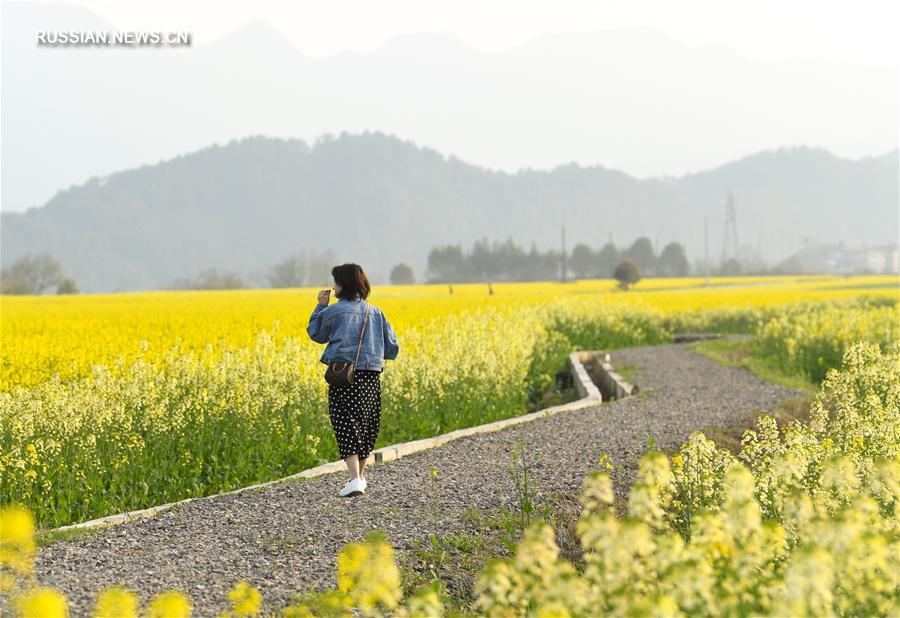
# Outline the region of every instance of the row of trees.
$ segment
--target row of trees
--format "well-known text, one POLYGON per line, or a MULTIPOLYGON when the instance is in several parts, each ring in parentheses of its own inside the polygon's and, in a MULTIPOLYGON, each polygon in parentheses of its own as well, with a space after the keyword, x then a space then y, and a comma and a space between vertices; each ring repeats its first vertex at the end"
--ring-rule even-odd
MULTIPOLYGON (((539 252, 533 242, 528 253, 509 239, 502 243, 483 239, 474 243, 471 252, 464 252, 461 245, 448 245, 432 249, 428 257, 427 283, 475 281, 527 281, 556 279, 562 276, 562 255, 560 251, 539 252)), ((678 242, 668 243, 658 257, 654 253, 653 245, 647 237, 640 237, 627 249, 619 249, 610 241, 597 250, 584 243, 577 244, 566 258, 567 274, 582 278, 613 278, 615 268, 626 259, 634 263, 642 273, 654 276, 687 276, 690 266, 683 246, 678 242)))
MULTIPOLYGON (((36 254, 28 254, 21 257, 8 267, 0 271, 0 294, 37 295, 52 291, 58 294, 78 294, 78 289, 73 279, 65 276, 60 262, 47 252, 36 254)), ((333 251, 329 250, 319 253, 300 251, 269 267, 261 274, 272 288, 302 287, 322 284, 331 280, 331 269, 337 261, 333 251)), ((238 289, 252 287, 245 277, 237 272, 214 269, 205 270, 194 277, 175 279, 163 289, 188 290, 238 289)), ((411 268, 405 278, 412 280, 411 268)))
MULTIPOLYGON (((540 252, 533 242, 528 252, 509 239, 504 242, 490 242, 485 238, 474 243, 470 252, 464 252, 461 245, 434 247, 428 255, 426 283, 446 283, 476 281, 533 281, 557 279, 562 276, 562 253, 556 250, 540 252)), ((597 250, 584 243, 577 244, 566 258, 566 274, 578 278, 617 278, 615 270, 624 262, 632 263, 639 274, 655 276, 687 276, 689 268, 684 249, 679 242, 668 243, 658 257, 654 254, 653 245, 647 237, 641 237, 624 250, 609 242, 597 250)), ((59 262, 47 253, 26 255, 1 272, 0 285, 4 294, 41 294, 54 287, 58 293, 78 293, 74 281, 64 276, 59 262)), ((337 263, 335 251, 327 250, 322 252, 298 251, 256 274, 254 279, 266 281, 271 288, 288 288, 318 286, 330 281, 331 268, 337 263)), ((192 278, 180 278, 172 281, 165 289, 236 289, 254 287, 240 273, 209 268, 192 278)), ((396 285, 416 283, 413 270, 407 263, 398 263, 390 271, 389 280, 396 285)))
POLYGON ((338 262, 334 250, 327 250, 322 252, 316 253, 305 251, 298 251, 270 268, 264 277, 272 288, 285 288, 315 286, 331 281, 331 269, 338 262))
MULTIPOLYGON (((554 250, 539 252, 534 244, 527 253, 510 239, 502 243, 488 243, 487 238, 475 242, 471 253, 464 253, 460 244, 433 248, 428 257, 428 270, 426 283, 447 283, 473 281, 531 281, 555 279, 561 275, 561 252, 554 250)), ((615 277, 614 270, 626 260, 634 265, 637 272, 658 269, 674 277, 687 273, 687 260, 680 245, 675 242, 666 247, 658 260, 652 253, 652 247, 647 239, 639 239, 627 250, 621 251, 609 242, 597 252, 583 244, 576 245, 568 259, 570 273, 577 277, 615 277)), ((273 288, 291 288, 323 285, 330 280, 331 267, 338 262, 333 250, 318 253, 299 251, 268 267, 261 277, 273 288)), ((177 279, 168 288, 173 289, 222 289, 251 287, 244 278, 234 272, 210 269, 191 279, 177 279)), ((389 279, 392 285, 408 285, 416 282, 413 268, 406 263, 398 263, 390 270, 389 279)))
MULTIPOLYGON (((298 251, 265 269, 254 277, 266 281, 271 288, 291 288, 323 285, 330 280, 332 267, 337 263, 334 251, 328 250, 322 252, 298 251)), ((252 287, 245 277, 235 272, 216 269, 208 269, 194 277, 177 279, 167 286, 167 289, 194 289, 201 290, 224 289, 238 289, 252 287)))
POLYGON ((678 242, 672 242, 666 245, 657 257, 654 251, 654 246, 648 237, 639 237, 627 249, 621 250, 609 241, 597 251, 582 242, 573 248, 569 262, 573 273, 577 276, 588 278, 607 278, 614 275, 614 269, 624 260, 631 260, 645 274, 652 276, 669 277, 683 277, 689 274, 690 268, 684 247, 678 242))
POLYGON ((54 290, 58 294, 73 294, 79 292, 73 279, 65 276, 60 262, 48 253, 44 252, 37 254, 28 254, 21 257, 8 267, 0 270, 0 294, 35 295, 42 294, 49 290, 54 290))
POLYGON ((231 289, 241 289, 251 287, 243 276, 233 271, 222 271, 218 269, 208 269, 191 278, 181 278, 174 280, 163 289, 182 290, 208 290, 231 289))
POLYGON ((461 245, 451 245, 433 248, 428 256, 427 264, 426 283, 435 283, 477 281, 532 281, 558 278, 560 273, 560 252, 553 250, 543 253, 538 251, 534 243, 527 253, 510 239, 503 243, 494 242, 489 245, 486 238, 475 242, 471 252, 465 254, 461 245))

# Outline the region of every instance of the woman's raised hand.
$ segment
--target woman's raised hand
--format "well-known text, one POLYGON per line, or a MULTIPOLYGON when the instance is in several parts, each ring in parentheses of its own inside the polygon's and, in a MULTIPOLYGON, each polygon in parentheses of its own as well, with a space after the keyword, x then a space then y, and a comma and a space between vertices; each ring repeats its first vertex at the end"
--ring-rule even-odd
POLYGON ((318 291, 318 303, 324 305, 328 305, 330 297, 331 290, 326 289, 318 291))

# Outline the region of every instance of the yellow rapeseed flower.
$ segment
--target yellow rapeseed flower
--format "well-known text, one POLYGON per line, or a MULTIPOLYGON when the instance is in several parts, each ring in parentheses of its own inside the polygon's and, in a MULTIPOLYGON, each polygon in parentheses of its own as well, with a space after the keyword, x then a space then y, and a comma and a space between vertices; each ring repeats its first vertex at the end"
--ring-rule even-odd
POLYGON ((103 590, 99 595, 92 615, 95 618, 108 618, 112 617, 121 618, 136 618, 138 614, 138 608, 139 604, 137 596, 133 592, 121 587, 113 587, 103 590))
POLYGON ((232 605, 232 611, 235 617, 241 617, 256 616, 259 612, 261 600, 261 595, 259 591, 247 582, 242 580, 237 583, 232 590, 228 592, 228 597, 232 605))
POLYGON ((395 560, 393 548, 379 535, 371 535, 365 542, 348 544, 338 555, 338 588, 351 606, 356 606, 365 616, 380 613, 381 609, 393 609, 397 607, 402 597, 400 573, 395 560))
POLYGON ((192 606, 189 598, 182 592, 175 590, 171 590, 159 594, 151 601, 145 614, 145 618, 188 618, 191 616, 192 606))
POLYGON ((33 561, 35 549, 35 525, 34 518, 30 510, 18 504, 12 504, 0 508, 0 567, 8 567, 14 572, 22 574, 30 574, 33 570, 33 561))
POLYGON ((19 618, 68 618, 68 602, 65 596, 57 590, 46 587, 34 587, 16 598, 15 603, 19 618))

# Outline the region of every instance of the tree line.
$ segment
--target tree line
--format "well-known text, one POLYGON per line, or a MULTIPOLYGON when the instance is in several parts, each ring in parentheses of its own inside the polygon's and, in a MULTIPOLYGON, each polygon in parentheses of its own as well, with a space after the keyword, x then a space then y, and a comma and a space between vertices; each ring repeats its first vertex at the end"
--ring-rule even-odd
POLYGON ((609 242, 596 249, 584 243, 576 244, 563 262, 562 251, 552 249, 541 253, 533 242, 528 252, 509 239, 504 242, 488 242, 487 238, 476 241, 470 251, 465 252, 460 244, 434 247, 428 255, 426 283, 472 282, 479 281, 536 281, 562 278, 564 267, 566 276, 581 278, 613 278, 616 269, 625 259, 633 262, 644 276, 676 277, 689 275, 689 266, 684 247, 678 242, 668 243, 657 256, 651 240, 641 236, 626 248, 622 249, 609 242))
MULTIPOLYGON (((650 239, 641 237, 622 250, 609 241, 596 250, 585 243, 576 244, 564 259, 561 250, 539 251, 533 242, 528 252, 509 238, 505 242, 490 241, 486 238, 475 241, 470 251, 464 251, 461 244, 433 247, 428 256, 424 283, 450 283, 554 280, 563 277, 563 267, 568 278, 615 278, 628 284, 633 283, 642 276, 686 276, 690 270, 683 246, 677 242, 668 243, 657 257, 650 239)), ((64 274, 59 261, 46 253, 24 256, 0 273, 0 294, 42 294, 49 290, 61 294, 78 292, 75 282, 64 274)), ((330 281, 331 269, 336 262, 335 251, 310 252, 300 250, 255 274, 255 279, 264 281, 272 288, 293 288, 323 285, 330 281)), ((186 290, 240 289, 254 287, 243 275, 237 272, 210 268, 192 277, 175 279, 161 289, 186 290)), ((405 263, 398 263, 391 269, 389 277, 391 285, 413 284, 418 282, 412 267, 405 263)))
MULTIPOLYGON (((322 285, 331 280, 331 269, 337 263, 334 251, 328 250, 318 253, 302 250, 289 255, 279 262, 268 267, 253 278, 263 280, 272 288, 289 288, 308 287, 322 285)), ((205 270, 192 278, 182 278, 172 281, 165 289, 183 290, 188 289, 237 289, 253 287, 245 277, 233 271, 225 271, 213 268, 205 270)))
POLYGON ((74 294, 79 292, 73 279, 64 275, 62 267, 58 260, 46 252, 36 254, 28 254, 20 258, 8 267, 0 270, 0 294, 37 295, 53 290, 57 294, 74 294))
MULTIPOLYGON (((73 279, 65 276, 59 260, 45 252, 37 254, 26 254, 0 272, 0 294, 21 295, 39 295, 51 292, 58 294, 74 294, 79 292, 73 279)), ((336 263, 336 255, 331 249, 318 253, 299 251, 268 267, 255 276, 267 282, 271 288, 283 288, 317 286, 330 281, 332 268, 336 263)), ((234 271, 210 268, 194 276, 175 279, 160 289, 175 290, 200 290, 239 289, 253 287, 252 283, 243 275, 234 271)))

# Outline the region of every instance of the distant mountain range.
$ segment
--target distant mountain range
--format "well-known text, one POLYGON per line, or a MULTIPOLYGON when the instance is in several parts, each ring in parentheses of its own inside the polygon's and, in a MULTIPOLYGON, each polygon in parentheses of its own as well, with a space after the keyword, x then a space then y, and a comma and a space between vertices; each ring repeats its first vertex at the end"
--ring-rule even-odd
POLYGON ((541 250, 559 246, 561 228, 565 225, 568 248, 581 241, 598 249, 610 238, 624 248, 640 235, 657 242, 657 253, 667 241, 679 240, 692 260, 703 256, 704 216, 710 221, 710 256, 717 260, 722 246, 724 199, 731 190, 736 204, 739 242, 760 250, 770 264, 800 249, 804 239, 871 245, 897 242, 899 225, 898 150, 857 161, 842 159, 820 149, 797 147, 761 152, 707 171, 674 178, 636 179, 615 170, 567 164, 548 171, 524 170, 514 174, 486 169, 388 135, 368 133, 324 137, 312 146, 301 140, 252 137, 106 176, 60 192, 44 206, 21 213, 2 213, 2 262, 4 267, 25 253, 46 251, 61 261, 64 270, 85 292, 154 289, 212 268, 235 271, 262 286, 262 270, 297 250, 334 250, 338 259, 362 262, 376 283, 386 282, 390 268, 400 261, 410 264, 421 282, 429 250, 437 245, 462 243, 467 248, 478 238, 511 239, 527 248, 533 241, 541 250))

